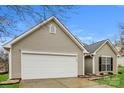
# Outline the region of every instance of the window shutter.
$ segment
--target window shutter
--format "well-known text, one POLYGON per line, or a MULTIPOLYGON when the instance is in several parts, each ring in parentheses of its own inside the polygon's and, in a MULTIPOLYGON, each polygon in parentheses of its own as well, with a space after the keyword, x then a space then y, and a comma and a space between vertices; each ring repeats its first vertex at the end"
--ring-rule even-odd
POLYGON ((101 57, 99 57, 99 71, 101 71, 101 57))
POLYGON ((111 56, 111 71, 113 71, 113 58, 111 56))

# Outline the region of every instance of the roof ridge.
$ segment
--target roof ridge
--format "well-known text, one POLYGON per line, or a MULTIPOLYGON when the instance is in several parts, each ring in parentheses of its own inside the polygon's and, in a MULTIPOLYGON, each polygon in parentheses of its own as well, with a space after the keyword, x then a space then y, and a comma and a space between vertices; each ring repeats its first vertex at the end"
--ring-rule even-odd
POLYGON ((109 40, 107 39, 103 40, 102 40, 89 45, 85 45, 85 47, 90 53, 94 53, 99 47, 107 41, 109 40))
POLYGON ((103 42, 108 41, 108 39, 104 39, 104 40, 101 40, 94 43, 88 45, 87 43, 88 46, 97 44, 98 43, 102 42, 105 41, 103 42))

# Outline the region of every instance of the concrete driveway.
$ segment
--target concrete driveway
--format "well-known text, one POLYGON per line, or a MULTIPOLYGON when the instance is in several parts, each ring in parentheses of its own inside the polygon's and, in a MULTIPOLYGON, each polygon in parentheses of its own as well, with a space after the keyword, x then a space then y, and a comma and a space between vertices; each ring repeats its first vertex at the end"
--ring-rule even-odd
POLYGON ((89 87, 90 88, 91 87, 96 88, 99 87, 97 88, 104 87, 111 87, 109 86, 103 85, 99 85, 98 83, 91 81, 88 80, 84 78, 63 78, 61 79, 47 79, 33 80, 22 80, 20 84, 20 87, 23 88, 85 88, 89 87))

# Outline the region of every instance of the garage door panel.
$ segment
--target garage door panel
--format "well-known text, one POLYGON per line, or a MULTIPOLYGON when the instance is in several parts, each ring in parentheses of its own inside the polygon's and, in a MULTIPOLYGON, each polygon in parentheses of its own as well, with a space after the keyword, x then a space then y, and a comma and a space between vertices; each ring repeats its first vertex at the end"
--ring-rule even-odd
POLYGON ((72 55, 66 56, 58 55, 60 56, 56 55, 44 55, 28 54, 22 54, 22 79, 30 79, 45 78, 53 78, 68 77, 76 77, 77 75, 77 65, 76 56, 72 55))

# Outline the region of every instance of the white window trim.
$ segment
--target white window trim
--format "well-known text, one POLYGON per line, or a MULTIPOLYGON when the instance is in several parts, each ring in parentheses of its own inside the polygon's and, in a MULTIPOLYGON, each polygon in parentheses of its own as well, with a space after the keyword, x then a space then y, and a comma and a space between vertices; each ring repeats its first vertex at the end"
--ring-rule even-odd
POLYGON ((111 56, 103 55, 100 57, 113 57, 111 56))
MULTIPOLYGON (((106 56, 102 55, 101 57, 105 57, 106 63, 105 61, 106 69, 106 70, 100 72, 108 71, 107 68, 107 58, 111 58, 113 56, 106 56)), ((110 69, 110 71, 111 71, 111 70, 110 69)))

